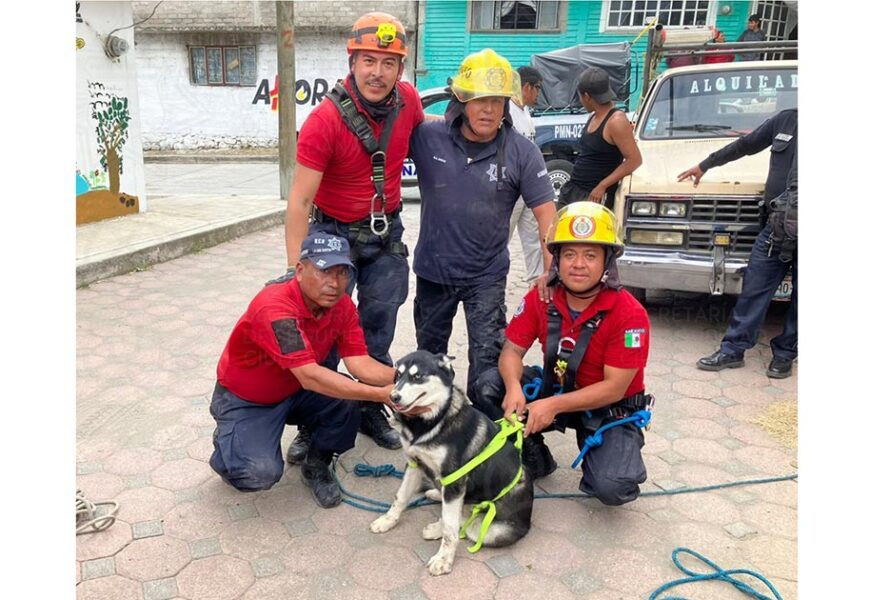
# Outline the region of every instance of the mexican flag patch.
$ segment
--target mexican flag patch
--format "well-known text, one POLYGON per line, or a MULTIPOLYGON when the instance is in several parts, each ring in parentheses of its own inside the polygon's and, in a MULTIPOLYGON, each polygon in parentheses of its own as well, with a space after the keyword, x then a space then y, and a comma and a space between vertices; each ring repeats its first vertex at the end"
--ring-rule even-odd
POLYGON ((630 330, 626 330, 624 338, 626 348, 642 348, 642 341, 641 334, 645 333, 645 329, 634 329, 630 330))

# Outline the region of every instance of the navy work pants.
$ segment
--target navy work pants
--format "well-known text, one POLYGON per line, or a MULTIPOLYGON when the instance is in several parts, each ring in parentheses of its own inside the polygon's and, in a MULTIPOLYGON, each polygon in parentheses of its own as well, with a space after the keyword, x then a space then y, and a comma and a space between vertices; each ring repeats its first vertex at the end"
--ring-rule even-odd
POLYGON ((783 262, 779 257, 779 248, 775 244, 771 252, 768 242, 771 232, 771 226, 767 225, 758 236, 754 245, 744 277, 742 291, 733 310, 726 333, 720 345, 721 352, 726 355, 742 358, 745 351, 750 349, 757 343, 761 326, 776 290, 791 268, 793 285, 790 305, 787 312, 782 333, 771 340, 771 348, 774 357, 791 361, 797 357, 798 332, 797 327, 798 295, 798 259, 796 251, 791 262, 783 262))
MULTIPOLYGON (((371 237, 364 242, 354 242, 350 235, 350 225, 330 219, 320 222, 309 223, 309 233, 324 232, 344 237, 350 241, 354 255, 356 273, 352 273, 346 290, 350 296, 357 287, 357 307, 369 354, 378 361, 389 366, 393 364, 389 351, 394 338, 399 309, 408 297, 409 271, 407 252, 400 254, 390 249, 402 244, 403 225, 399 214, 392 221, 387 238, 384 243, 376 236, 368 232, 371 237)), ((337 355, 333 359, 337 365, 337 355)))
MULTIPOLYGON (((647 475, 641 454, 644 438, 642 431, 633 424, 625 424, 608 430, 602 434, 603 443, 589 450, 581 463, 582 475, 579 488, 582 492, 595 497, 605 504, 616 506, 635 500, 640 492, 639 485, 646 480, 647 475)), ((473 405, 494 420, 503 417, 502 403, 505 395, 505 385, 496 367, 483 373, 477 381, 473 405)), ((557 420, 561 426, 575 429, 578 451, 583 447, 587 436, 594 434, 595 430, 589 428, 584 414, 577 412, 558 415, 557 420)), ((523 369, 522 385, 530 384, 538 375, 535 370, 528 366, 523 369)), ((615 419, 607 418, 601 424, 610 422, 615 419)))
POLYGON ((414 317, 418 349, 428 351, 434 354, 448 352, 448 344, 459 302, 463 302, 468 336, 468 361, 467 392, 470 398, 474 393, 474 383, 482 372, 496 366, 503 345, 506 322, 505 288, 506 278, 488 284, 464 285, 442 284, 430 281, 418 276, 414 304, 414 317))
POLYGON ((360 420, 360 403, 336 399, 303 389, 274 405, 257 404, 241 399, 217 382, 209 409, 217 425, 213 436, 214 448, 209 464, 227 483, 242 491, 252 491, 269 489, 280 480, 285 467, 280 442, 286 424, 304 425, 312 433, 311 448, 339 454, 353 447, 360 420))

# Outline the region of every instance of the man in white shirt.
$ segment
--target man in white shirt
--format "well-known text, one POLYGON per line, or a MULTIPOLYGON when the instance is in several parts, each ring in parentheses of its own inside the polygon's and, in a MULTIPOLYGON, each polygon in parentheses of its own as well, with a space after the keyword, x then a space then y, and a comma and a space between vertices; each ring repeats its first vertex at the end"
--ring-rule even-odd
MULTIPOLYGON (((541 244, 538 238, 538 224, 532 212, 520 198, 515 205, 510 222, 510 238, 518 228, 523 250, 526 270, 526 281, 530 283, 543 274, 543 262, 541 252, 541 244)), ((535 105, 542 82, 542 76, 539 71, 529 66, 523 66, 516 70, 520 77, 521 87, 518 93, 511 98, 510 107, 510 114, 514 129, 534 142, 535 136, 535 127, 531 118, 530 107, 535 105)))

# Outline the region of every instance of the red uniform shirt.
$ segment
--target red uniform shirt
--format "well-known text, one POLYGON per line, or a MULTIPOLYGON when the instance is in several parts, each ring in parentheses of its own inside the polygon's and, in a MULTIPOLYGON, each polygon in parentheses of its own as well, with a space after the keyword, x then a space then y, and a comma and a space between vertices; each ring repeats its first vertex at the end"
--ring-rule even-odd
POLYGON ((256 295, 245 312, 234 327, 217 367, 218 382, 242 399, 259 404, 276 404, 301 389, 301 385, 289 369, 312 363, 322 364, 335 344, 341 357, 367 355, 367 350, 357 311, 350 297, 345 294, 334 307, 325 310, 319 319, 315 318, 303 301, 298 282, 294 279, 287 283, 267 285, 256 295))
MULTIPOLYGON (((297 142, 297 162, 324 175, 313 202, 325 213, 345 223, 368 218, 374 193, 370 157, 357 136, 347 127, 334 103, 327 99, 319 104, 308 117, 302 127, 297 142)), ((409 82, 399 81, 398 85, 402 107, 393 125, 387 150, 384 191, 387 201, 386 212, 392 212, 398 209, 401 199, 401 177, 403 164, 408 152, 409 142, 412 131, 424 118, 421 100, 415 88, 409 82)), ((357 108, 368 120, 376 137, 380 137, 384 125, 372 120, 357 101, 357 108)))
MULTIPOLYGON (((592 336, 589 345, 575 377, 578 389, 604 380, 604 365, 619 368, 635 368, 639 369, 625 393, 627 397, 644 390, 643 370, 648 359, 650 323, 646 310, 628 291, 605 288, 576 320, 572 319, 568 308, 565 289, 560 285, 555 288, 553 301, 562 317, 561 335, 576 341, 583 323, 587 321, 603 310, 607 311, 598 329, 592 336)), ((527 350, 537 339, 545 349, 548 324, 547 305, 539 299, 537 290, 533 289, 523 299, 506 330, 506 337, 513 343, 527 350)))

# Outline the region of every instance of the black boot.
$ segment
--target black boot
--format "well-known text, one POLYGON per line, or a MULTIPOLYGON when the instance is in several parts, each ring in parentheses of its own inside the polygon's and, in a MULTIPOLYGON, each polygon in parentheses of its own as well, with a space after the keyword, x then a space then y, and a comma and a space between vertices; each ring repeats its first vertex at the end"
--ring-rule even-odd
POLYGON ((333 453, 317 449, 309 449, 301 470, 303 482, 310 487, 317 503, 324 508, 332 508, 341 503, 341 493, 338 483, 330 469, 333 453))
POLYGON ((286 455, 286 459, 289 464, 297 464, 303 462, 307 455, 310 447, 311 437, 311 433, 306 427, 299 425, 297 434, 287 451, 286 455))
POLYGON ((389 449, 396 449, 401 448, 401 443, 399 434, 389 425, 382 411, 381 405, 377 403, 363 402, 361 409, 361 419, 359 431, 371 437, 378 446, 389 449))
POLYGON ((533 481, 550 474, 556 470, 557 464, 545 442, 542 434, 538 433, 530 436, 524 440, 522 451, 522 459, 524 467, 528 473, 529 478, 533 481))

